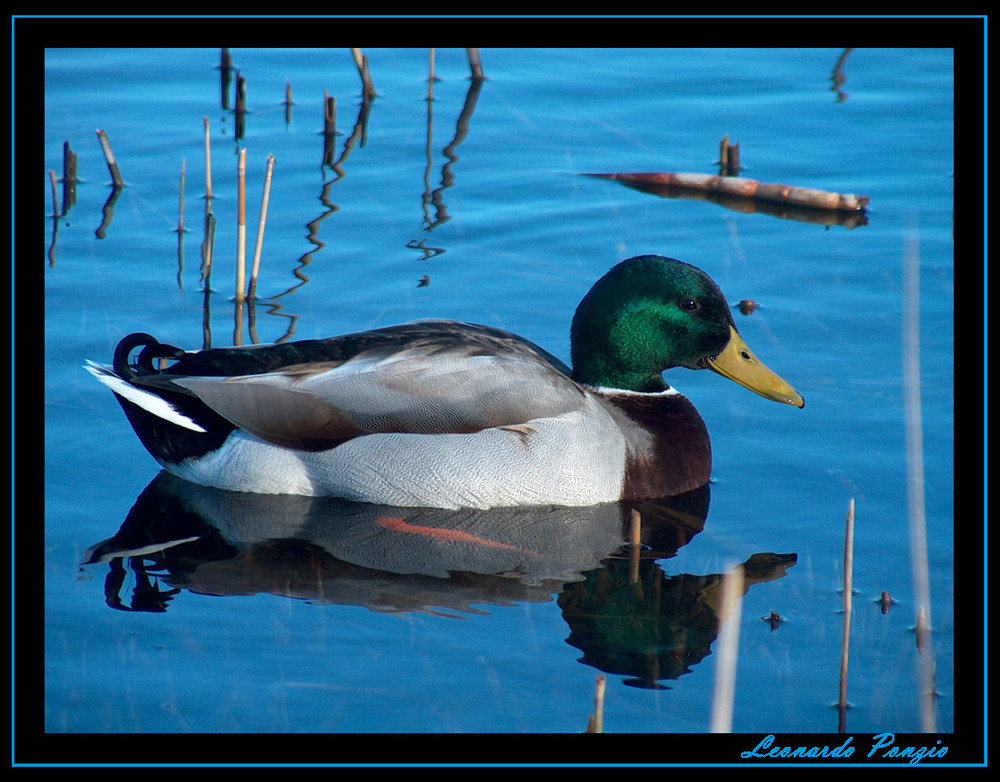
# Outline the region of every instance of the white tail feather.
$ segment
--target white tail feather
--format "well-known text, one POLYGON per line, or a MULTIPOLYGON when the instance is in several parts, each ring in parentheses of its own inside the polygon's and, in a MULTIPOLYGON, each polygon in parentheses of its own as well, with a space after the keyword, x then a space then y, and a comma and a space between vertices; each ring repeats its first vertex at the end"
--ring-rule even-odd
POLYGON ((197 432, 207 432, 204 428, 180 412, 160 396, 133 386, 116 374, 111 367, 93 362, 88 360, 83 367, 99 381, 117 394, 163 420, 197 432))

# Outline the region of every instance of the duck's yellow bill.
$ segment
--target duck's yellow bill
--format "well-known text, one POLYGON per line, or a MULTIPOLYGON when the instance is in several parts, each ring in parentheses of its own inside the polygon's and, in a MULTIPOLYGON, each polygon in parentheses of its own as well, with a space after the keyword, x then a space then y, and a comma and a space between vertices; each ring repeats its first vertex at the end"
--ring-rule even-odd
POLYGON ((735 329, 731 326, 731 337, 725 348, 714 358, 705 359, 705 363, 707 367, 770 400, 793 405, 800 408, 804 407, 804 399, 795 389, 756 358, 735 329))

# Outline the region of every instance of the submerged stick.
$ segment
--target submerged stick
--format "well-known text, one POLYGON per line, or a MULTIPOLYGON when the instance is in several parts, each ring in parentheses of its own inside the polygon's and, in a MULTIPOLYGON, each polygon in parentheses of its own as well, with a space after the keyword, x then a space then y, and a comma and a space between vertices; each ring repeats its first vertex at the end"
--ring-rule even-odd
POLYGON ((106 132, 103 130, 97 130, 97 135, 108 165, 112 178, 113 184, 117 187, 121 187, 125 185, 110 145, 106 132))
POLYGON ((844 566, 843 585, 843 623, 838 707, 839 711, 839 733, 846 732, 846 722, 849 638, 852 608, 854 515, 855 507, 853 497, 849 503, 845 525, 844 566))
POLYGON ((264 183, 254 256, 250 280, 248 297, 252 300, 255 296, 257 280, 259 271, 264 231, 269 197, 269 193, 274 163, 274 154, 268 156, 266 173, 264 183))

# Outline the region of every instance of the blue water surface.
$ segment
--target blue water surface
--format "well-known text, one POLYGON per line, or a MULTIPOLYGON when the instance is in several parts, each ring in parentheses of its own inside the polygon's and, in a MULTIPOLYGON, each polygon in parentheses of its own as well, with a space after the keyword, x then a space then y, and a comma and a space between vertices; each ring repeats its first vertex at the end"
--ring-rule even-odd
MULTIPOLYGON (((678 575, 714 576, 760 552, 798 555, 788 572, 753 585, 742 600, 733 730, 744 733, 835 733, 841 652, 844 521, 850 499, 856 506, 847 727, 852 732, 921 730, 916 623, 919 604, 912 577, 903 394, 903 271, 907 246, 917 247, 924 490, 932 635, 923 652, 936 662, 934 727, 943 733, 955 729, 953 239, 954 69, 951 49, 858 49, 845 53, 840 98, 830 77, 845 50, 821 49, 482 49, 486 81, 473 85, 464 49, 437 49, 432 101, 427 101, 428 49, 366 49, 377 93, 362 124, 359 75, 347 49, 232 49, 234 65, 248 82, 245 131, 238 139, 235 112, 222 108, 218 49, 50 49, 45 56, 45 166, 61 177, 64 141, 77 153, 79 178, 75 204, 54 221, 49 180, 43 188, 45 391, 45 730, 52 732, 581 732, 592 712, 596 676, 606 674, 605 732, 704 733, 709 729, 716 668, 714 633, 680 675, 642 678, 574 645, 584 626, 570 621, 564 589, 610 572, 600 558, 558 579, 488 596, 445 572, 416 582, 368 565, 364 545, 343 543, 348 570, 336 570, 316 543, 323 576, 303 585, 287 567, 244 582, 246 558, 283 553, 272 531, 255 539, 246 514, 229 519, 218 540, 231 554, 196 571, 183 547, 166 568, 161 551, 82 566, 92 546, 113 537, 159 469, 134 436, 114 397, 81 368, 86 359, 107 363, 119 338, 138 330, 187 349, 234 344, 237 149, 246 149, 248 256, 252 258, 267 156, 275 156, 252 335, 244 319, 240 342, 315 338, 427 317, 469 320, 515 331, 569 361, 568 327, 576 305, 597 278, 623 258, 644 253, 671 255, 706 269, 733 303, 750 298, 761 306, 736 322, 757 355, 804 394, 804 410, 773 404, 711 373, 672 369, 665 377, 693 400, 711 431, 715 464, 705 528, 672 555, 650 562, 650 584, 676 584, 678 575), (822 224, 653 194, 581 173, 676 172, 716 174, 721 138, 740 144, 745 178, 870 197, 867 225, 822 224), (205 202, 204 118, 209 125, 216 234, 209 296, 200 281, 205 202), (105 129, 126 184, 99 239, 111 179, 95 133, 105 129), (337 99, 334 161, 324 161, 323 91, 337 99), (182 164, 185 233, 177 234, 182 164), (876 601, 884 590, 896 601, 885 613, 876 601), (774 611, 785 620, 775 628, 761 619, 774 611), (150 601, 147 583, 166 596, 150 601)), ((696 599, 714 605, 707 585, 696 599)))

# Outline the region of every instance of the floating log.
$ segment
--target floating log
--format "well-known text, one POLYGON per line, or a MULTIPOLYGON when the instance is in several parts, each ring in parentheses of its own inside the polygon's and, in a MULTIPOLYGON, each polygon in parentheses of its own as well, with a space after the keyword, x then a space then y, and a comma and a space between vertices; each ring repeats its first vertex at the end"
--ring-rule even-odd
POLYGON ((755 180, 737 177, 724 177, 692 173, 614 173, 610 174, 592 173, 586 175, 620 182, 630 185, 665 187, 702 192, 719 193, 768 202, 815 209, 858 212, 864 210, 870 201, 869 197, 834 193, 815 189, 794 187, 786 185, 761 183, 755 180))

